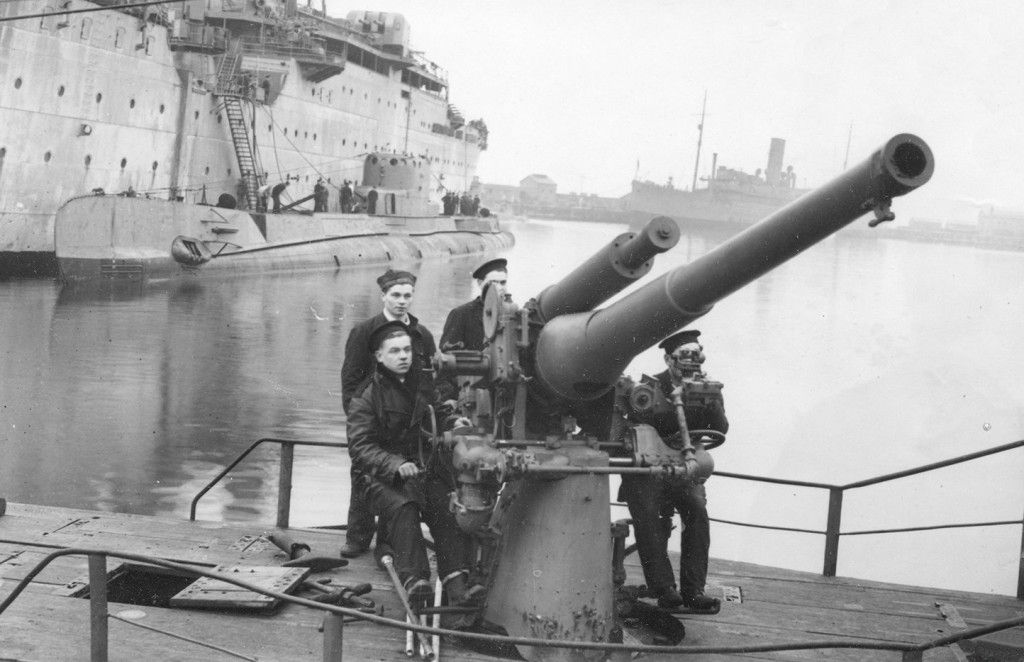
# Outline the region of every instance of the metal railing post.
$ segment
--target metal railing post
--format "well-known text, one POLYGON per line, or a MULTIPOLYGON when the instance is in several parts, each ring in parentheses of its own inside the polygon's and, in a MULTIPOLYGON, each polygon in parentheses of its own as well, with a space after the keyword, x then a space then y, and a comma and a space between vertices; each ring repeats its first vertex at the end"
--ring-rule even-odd
POLYGON ((294 444, 286 441, 281 443, 281 450, 279 470, 277 516, 276 527, 281 528, 288 528, 289 524, 294 452, 294 444))
POLYGON ((834 487, 829 489, 829 503, 825 539, 825 545, 823 575, 827 577, 836 577, 840 531, 843 495, 843 488, 834 487))
POLYGON ((1022 516, 1022 527, 1020 552, 1018 560, 1018 577, 1016 598, 1019 600, 1024 600, 1024 516, 1022 516))
POLYGON ((331 612, 326 612, 323 622, 324 641, 323 648, 323 662, 342 662, 343 656, 343 626, 344 620, 342 615, 331 612))
POLYGON ((106 558, 105 554, 89 554, 88 558, 89 578, 91 660, 91 662, 108 662, 108 625, 107 614, 108 610, 106 558))

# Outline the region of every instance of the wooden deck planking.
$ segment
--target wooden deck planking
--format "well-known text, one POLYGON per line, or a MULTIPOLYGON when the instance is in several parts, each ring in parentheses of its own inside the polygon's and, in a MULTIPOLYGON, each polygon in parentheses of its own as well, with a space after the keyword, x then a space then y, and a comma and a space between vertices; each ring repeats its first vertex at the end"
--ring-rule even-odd
MULTIPOLYGON (((743 603, 724 603, 720 615, 684 617, 688 645, 732 645, 832 639, 917 642, 957 631, 942 616, 935 602, 954 605, 970 626, 1017 616, 1024 604, 1013 598, 835 578, 712 558, 708 593, 718 595, 722 586, 739 586, 743 592, 743 603)), ((15 583, 55 546, 105 548, 213 565, 281 565, 286 555, 257 536, 274 528, 233 523, 190 522, 166 517, 148 517, 9 504, 8 513, 0 518, 0 598, 7 595, 15 583)), ((142 623, 205 640, 262 659, 321 660, 322 635, 317 632, 322 615, 303 607, 287 606, 267 616, 112 604, 109 611, 140 610, 147 614, 142 623)), ((87 574, 85 557, 67 557, 56 560, 0 619, 3 635, 0 659, 83 659, 88 643, 88 601, 52 595, 63 585, 87 574)), ((231 659, 222 654, 110 620, 111 659, 231 659)), ((406 660, 402 632, 364 623, 345 625, 346 659, 371 660, 406 660)), ((315 576, 331 578, 333 585, 373 584, 372 598, 385 606, 385 615, 399 619, 402 610, 387 578, 367 554, 345 567, 315 576)), ((900 660, 896 652, 830 649, 722 656, 670 656, 675 660, 900 660)), ((313 553, 334 556, 344 541, 343 531, 293 529, 290 536, 313 547, 313 553)), ((444 659, 475 661, 496 659, 451 643, 445 646, 444 659)), ((627 558, 628 583, 641 583, 642 575, 635 556, 627 558)), ((924 659, 939 662, 958 659, 952 650, 928 652, 924 659)), ((1020 627, 1010 636, 1024 642, 1024 632, 1020 627)), ((662 655, 645 655, 643 659, 671 659, 662 655)))

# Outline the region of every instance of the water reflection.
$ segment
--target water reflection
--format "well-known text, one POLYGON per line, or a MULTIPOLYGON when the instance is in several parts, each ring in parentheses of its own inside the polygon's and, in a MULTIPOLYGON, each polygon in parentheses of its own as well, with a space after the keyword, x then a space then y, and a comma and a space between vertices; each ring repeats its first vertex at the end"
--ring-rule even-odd
MULTIPOLYGON (((63 289, 44 281, 0 282, 0 402, 2 408, 0 484, 10 500, 141 513, 187 514, 189 500, 209 478, 258 437, 344 440, 339 378, 345 340, 352 326, 380 309, 375 267, 272 276, 194 280, 152 287, 63 289)), ((715 453, 719 469, 832 483, 860 480, 1024 437, 1024 394, 1018 384, 1024 369, 1024 336, 1018 332, 1024 300, 1024 254, 838 237, 824 241, 720 303, 695 325, 703 331, 710 375, 723 382, 731 426, 729 442, 715 453)), ((1020 452, 912 482, 847 495, 843 527, 849 530, 1021 517, 1023 456, 1020 452)), ((932 538, 863 536, 843 540, 839 573, 965 588, 1012 591, 1019 527, 950 533, 935 562, 922 566, 915 551, 932 538)), ((627 228, 623 226, 550 222, 517 223, 517 246, 509 251, 511 292, 521 304, 627 228)), ((712 516, 813 529, 824 528, 826 494, 745 484, 714 477, 708 488, 712 516)), ((300 524, 337 524, 344 518, 348 458, 339 451, 298 451, 293 521, 300 524)), ((276 449, 260 451, 202 502, 203 518, 270 521, 273 517, 277 474, 276 449)), ((715 526, 713 555, 815 570, 821 569, 821 538, 715 526)), ((449 309, 475 296, 470 275, 479 258, 404 264, 420 275, 413 312, 438 335, 449 309)), ((652 276, 701 256, 727 236, 685 233, 676 249, 656 260, 652 276)), ((659 350, 642 353, 628 370, 633 375, 663 369, 659 350)))

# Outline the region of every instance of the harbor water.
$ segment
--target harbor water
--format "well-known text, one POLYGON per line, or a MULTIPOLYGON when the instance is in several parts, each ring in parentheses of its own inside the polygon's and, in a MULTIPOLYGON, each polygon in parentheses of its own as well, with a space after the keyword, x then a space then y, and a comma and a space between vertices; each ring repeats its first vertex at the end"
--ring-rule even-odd
MULTIPOLYGON (((49 280, 0 281, 0 496, 12 501, 135 513, 186 516, 194 494, 252 441, 262 437, 335 441, 346 439, 338 376, 348 331, 381 308, 376 267, 238 278, 198 279, 147 287, 66 289, 49 280)), ((702 330, 709 376, 722 382, 731 427, 727 443, 714 453, 718 470, 833 484, 870 478, 1024 438, 1024 253, 862 238, 842 231, 729 297, 692 326, 702 330)), ((1011 594, 1015 591, 1022 534, 1019 525, 842 537, 837 574, 886 581, 1011 594)), ((1022 519, 1024 504, 1024 450, 1019 450, 845 494, 842 529, 848 531, 1022 519)), ((508 253, 512 296, 521 304, 615 237, 625 226, 533 220, 509 223, 518 243, 508 253)), ((713 518, 819 531, 825 529, 828 491, 715 478, 708 482, 709 509, 713 518)), ((348 459, 344 451, 299 449, 296 454, 293 525, 343 524, 348 500, 348 459)), ((821 572, 824 541, 819 534, 760 530, 719 522, 712 529, 712 556, 821 572)), ((275 518, 277 449, 258 451, 200 503, 199 517, 267 524, 275 518)), ((420 274, 413 312, 439 337, 447 310, 475 296, 469 275, 480 258, 453 258, 447 261, 402 265, 420 274)), ((685 231, 678 246, 656 260, 653 275, 692 260, 726 238, 725 234, 685 231)), ((664 370, 659 349, 639 355, 628 371, 635 376, 664 370)))

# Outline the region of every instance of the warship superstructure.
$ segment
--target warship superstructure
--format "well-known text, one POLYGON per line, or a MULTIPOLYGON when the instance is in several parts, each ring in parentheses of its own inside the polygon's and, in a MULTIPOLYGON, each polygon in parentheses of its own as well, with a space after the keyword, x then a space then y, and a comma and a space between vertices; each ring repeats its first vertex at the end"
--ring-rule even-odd
POLYGON ((298 6, 294 0, 199 0, 134 7, 119 0, 13 0, 0 4, 0 20, 0 32, 0 275, 55 275, 53 227, 55 210, 70 198, 90 193, 121 194, 202 203, 230 193, 242 209, 259 209, 262 191, 272 184, 290 180, 289 196, 296 200, 311 193, 319 178, 336 194, 345 179, 359 182, 367 153, 384 151, 424 158, 432 170, 431 197, 469 189, 480 152, 486 148, 488 130, 482 120, 467 121, 450 101, 446 71, 409 48, 409 25, 400 14, 353 10, 343 19, 328 17, 326 7, 298 6))

